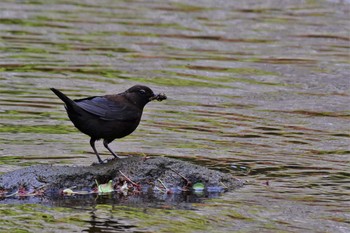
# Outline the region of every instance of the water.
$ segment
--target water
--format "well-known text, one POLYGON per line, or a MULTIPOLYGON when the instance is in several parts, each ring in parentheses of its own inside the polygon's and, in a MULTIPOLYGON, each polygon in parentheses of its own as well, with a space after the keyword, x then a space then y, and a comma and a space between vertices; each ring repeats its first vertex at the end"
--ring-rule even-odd
MULTIPOLYGON (((177 157, 231 173, 250 182, 247 186, 234 192, 199 203, 186 204, 185 199, 179 202, 182 207, 165 202, 140 208, 138 204, 108 202, 109 198, 98 198, 95 203, 84 204, 80 202, 31 204, 2 204, 0 208, 2 232, 18 230, 34 232, 112 232, 123 231, 154 232, 224 232, 235 231, 250 232, 258 230, 262 232, 350 232, 349 163, 350 148, 349 13, 349 1, 193 1, 189 3, 185 1, 34 1, 3 1, 0 5, 0 135, 0 173, 39 163, 88 165, 96 161, 88 142, 88 137, 76 131, 68 119, 61 103, 48 88, 53 87, 60 89, 73 98, 120 92, 137 83, 146 84, 156 92, 165 92, 169 98, 166 102, 151 103, 146 107, 142 121, 137 131, 130 136, 112 143, 110 147, 121 154, 144 154, 177 157)), ((103 158, 110 156, 99 143, 103 158)))

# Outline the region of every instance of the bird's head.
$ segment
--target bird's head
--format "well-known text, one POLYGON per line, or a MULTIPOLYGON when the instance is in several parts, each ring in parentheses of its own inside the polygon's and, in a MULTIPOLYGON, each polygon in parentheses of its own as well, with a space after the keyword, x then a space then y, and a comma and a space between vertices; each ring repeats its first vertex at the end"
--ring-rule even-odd
POLYGON ((165 94, 159 94, 155 95, 151 89, 149 87, 140 85, 135 85, 124 92, 127 98, 140 107, 144 107, 148 102, 155 100, 161 101, 166 99, 167 97, 166 98, 165 94))

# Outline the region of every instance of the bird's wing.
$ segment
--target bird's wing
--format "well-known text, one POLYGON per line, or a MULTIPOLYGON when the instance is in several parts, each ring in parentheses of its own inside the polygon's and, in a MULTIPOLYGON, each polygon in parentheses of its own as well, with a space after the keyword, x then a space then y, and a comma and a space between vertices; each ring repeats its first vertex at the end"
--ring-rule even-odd
POLYGON ((99 117, 101 119, 109 121, 114 120, 127 121, 131 121, 136 119, 140 117, 142 113, 137 109, 130 105, 120 102, 113 101, 101 96, 102 97, 96 96, 98 97, 90 97, 85 99, 75 100, 76 104, 83 109, 88 112, 99 117))

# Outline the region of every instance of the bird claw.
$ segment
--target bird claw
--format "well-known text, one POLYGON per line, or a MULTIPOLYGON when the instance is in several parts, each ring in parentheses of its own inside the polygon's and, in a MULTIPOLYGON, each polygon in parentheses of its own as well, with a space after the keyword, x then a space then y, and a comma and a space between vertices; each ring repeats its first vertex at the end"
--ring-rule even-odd
POLYGON ((112 161, 114 160, 118 160, 118 158, 108 158, 110 159, 105 159, 100 162, 93 162, 91 166, 93 166, 107 164, 112 161))
POLYGON ((112 161, 117 160, 120 158, 114 157, 112 158, 111 158, 103 160, 104 165, 106 162, 106 164, 112 161))
POLYGON ((94 162, 90 165, 93 166, 97 166, 103 164, 105 163, 95 162, 94 162))

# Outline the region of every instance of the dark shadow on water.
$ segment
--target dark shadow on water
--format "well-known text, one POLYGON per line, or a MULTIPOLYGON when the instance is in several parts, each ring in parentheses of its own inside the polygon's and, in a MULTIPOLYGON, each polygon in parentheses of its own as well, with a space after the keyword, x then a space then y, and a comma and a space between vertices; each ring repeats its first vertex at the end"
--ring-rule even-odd
POLYGON ((116 220, 112 218, 104 219, 99 218, 96 214, 95 211, 91 211, 91 219, 84 222, 91 224, 91 226, 86 229, 82 230, 82 232, 92 232, 90 233, 97 232, 116 232, 129 231, 138 226, 132 224, 121 222, 120 220, 116 220))
POLYGON ((103 194, 89 194, 63 195, 59 194, 59 190, 54 190, 54 194, 50 194, 42 196, 18 197, 14 197, 4 198, 0 200, 0 204, 39 204, 52 207, 64 207, 68 208, 89 210, 94 206, 99 205, 122 206, 137 208, 149 208, 172 209, 194 209, 192 205, 194 203, 200 203, 204 200, 221 196, 221 192, 209 192, 205 191, 201 192, 180 192, 167 194, 159 192, 149 192, 145 191, 140 194, 125 195, 115 192, 103 194))

